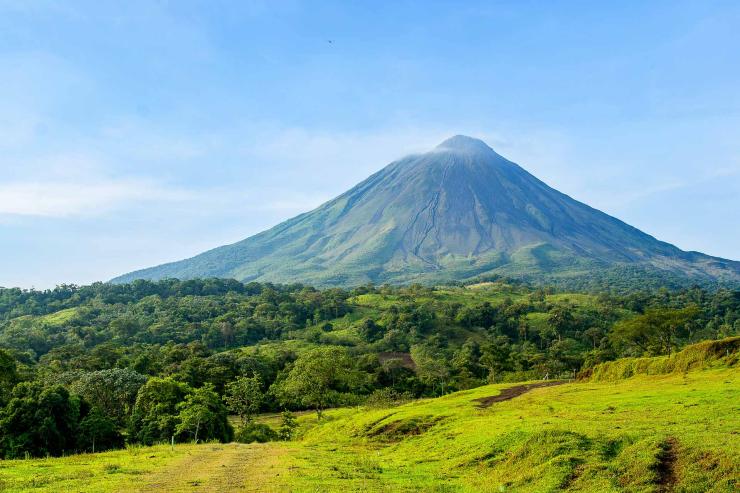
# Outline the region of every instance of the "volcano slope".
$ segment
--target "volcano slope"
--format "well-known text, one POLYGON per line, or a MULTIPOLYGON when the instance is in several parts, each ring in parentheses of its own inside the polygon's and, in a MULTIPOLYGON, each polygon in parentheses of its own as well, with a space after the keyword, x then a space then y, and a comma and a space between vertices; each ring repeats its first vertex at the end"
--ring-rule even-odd
POLYGON ((169 491, 278 491, 306 492, 325 491, 388 491, 551 492, 562 491, 607 492, 732 492, 740 479, 740 373, 737 368, 740 337, 690 346, 672 357, 619 360, 596 368, 588 380, 535 388, 481 408, 480 402, 520 384, 497 384, 386 408, 347 408, 328 411, 319 423, 314 415, 302 415, 298 440, 255 445, 217 444, 162 446, 44 460, 10 461, 0 462, 0 487, 9 492, 32 491, 169 491))
POLYGON ((315 209, 237 243, 216 248, 192 258, 126 274, 113 280, 120 283, 140 279, 227 277, 242 281, 299 282, 320 286, 350 286, 368 283, 390 283, 463 281, 497 274, 540 281, 635 277, 641 279, 659 277, 660 285, 702 282, 740 283, 740 263, 678 249, 552 188, 497 153, 480 140, 456 135, 427 153, 409 156, 390 164, 345 193, 315 209))

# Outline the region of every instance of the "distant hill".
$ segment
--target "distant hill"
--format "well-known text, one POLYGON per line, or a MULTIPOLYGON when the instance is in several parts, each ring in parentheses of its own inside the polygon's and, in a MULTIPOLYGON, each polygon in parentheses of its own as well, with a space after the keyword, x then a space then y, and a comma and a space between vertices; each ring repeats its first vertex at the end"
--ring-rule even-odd
POLYGON ((216 248, 189 259, 140 270, 116 278, 112 282, 125 282, 137 279, 224 277, 245 281, 300 282, 325 286, 348 286, 370 282, 389 283, 465 281, 499 275, 536 281, 561 281, 586 282, 623 276, 665 279, 675 284, 702 283, 740 284, 740 262, 680 250, 606 214, 553 189, 517 165, 504 158, 478 139, 455 135, 427 153, 408 156, 389 165, 345 193, 315 209, 237 243, 216 248))

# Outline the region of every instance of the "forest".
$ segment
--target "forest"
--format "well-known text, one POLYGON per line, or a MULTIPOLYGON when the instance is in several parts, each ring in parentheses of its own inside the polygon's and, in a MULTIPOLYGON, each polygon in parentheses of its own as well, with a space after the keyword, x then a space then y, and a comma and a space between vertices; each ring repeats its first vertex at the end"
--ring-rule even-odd
POLYGON ((352 289, 318 289, 298 284, 241 283, 228 279, 137 281, 126 284, 65 285, 45 291, 0 288, 0 458, 40 457, 119 448, 126 445, 215 440, 248 442, 290 439, 295 426, 294 411, 314 410, 320 418, 327 408, 437 396, 490 383, 543 379, 574 379, 599 363, 627 356, 669 355, 689 343, 740 334, 740 290, 691 288, 679 290, 655 289, 617 293, 571 292, 506 280, 454 286, 362 286, 352 289), (283 411, 281 424, 277 429, 255 421, 256 414, 283 411))

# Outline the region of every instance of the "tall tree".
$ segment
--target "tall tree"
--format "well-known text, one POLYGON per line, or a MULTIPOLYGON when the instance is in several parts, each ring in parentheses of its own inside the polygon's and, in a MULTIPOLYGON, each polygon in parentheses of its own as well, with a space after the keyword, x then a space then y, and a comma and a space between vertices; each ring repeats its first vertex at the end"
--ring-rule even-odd
POLYGON ((438 386, 442 394, 445 394, 445 389, 449 379, 449 369, 445 362, 445 358, 431 347, 425 344, 418 344, 411 347, 411 355, 416 367, 415 371, 420 381, 432 389, 435 393, 438 386))
POLYGON ((97 407, 92 407, 80 421, 76 438, 77 446, 78 450, 83 451, 98 452, 123 446, 124 440, 116 424, 113 420, 97 407))
POLYGON ((114 420, 117 425, 123 426, 131 413, 139 390, 146 381, 146 377, 133 370, 116 368, 84 373, 78 380, 71 385, 73 391, 98 408, 105 414, 114 420))
POLYGON ((177 406, 193 391, 191 387, 170 378, 152 378, 145 384, 139 390, 131 418, 129 436, 136 441, 148 445, 158 442, 166 442, 176 435, 176 428, 179 422, 177 406))
POLYGON ((19 377, 17 371, 17 364, 15 359, 10 352, 0 349, 0 406, 4 406, 9 398, 13 388, 19 380, 19 377))
POLYGON ((643 353, 652 355, 657 354, 665 354, 670 355, 676 345, 676 339, 699 314, 698 306, 693 305, 682 309, 652 308, 647 310, 642 314, 616 324, 611 336, 614 341, 636 348, 643 353))
POLYGON ((272 389, 274 393, 284 405, 296 405, 310 407, 315 409, 320 420, 324 410, 338 401, 339 392, 350 386, 357 381, 357 373, 351 360, 344 349, 335 347, 320 347, 311 350, 299 356, 285 378, 281 381, 275 383, 272 389))
POLYGON ((63 386, 57 385, 46 388, 38 382, 22 382, 14 388, 7 406, 0 411, 0 452, 4 458, 15 458, 22 457, 27 453, 32 456, 59 455, 75 448, 75 440, 80 412, 79 399, 70 395, 63 386))
POLYGON ((175 432, 182 437, 192 438, 196 443, 200 440, 210 440, 215 439, 225 443, 233 439, 233 430, 228 421, 228 413, 225 405, 214 390, 212 385, 208 384, 203 387, 196 389, 187 395, 184 401, 177 405, 179 412, 177 417, 178 421, 175 432))
POLYGON ((494 383, 498 374, 506 370, 510 369, 511 363, 511 357, 512 349, 509 340, 506 336, 497 336, 495 339, 487 341, 481 348, 482 354, 480 358, 480 363, 488 370, 488 374, 487 378, 489 383, 494 383))
POLYGON ((232 412, 240 417, 243 426, 252 421, 254 415, 259 412, 260 407, 264 399, 264 394, 262 390, 262 383, 258 374, 251 377, 240 377, 226 386, 226 395, 224 399, 228 407, 232 412))

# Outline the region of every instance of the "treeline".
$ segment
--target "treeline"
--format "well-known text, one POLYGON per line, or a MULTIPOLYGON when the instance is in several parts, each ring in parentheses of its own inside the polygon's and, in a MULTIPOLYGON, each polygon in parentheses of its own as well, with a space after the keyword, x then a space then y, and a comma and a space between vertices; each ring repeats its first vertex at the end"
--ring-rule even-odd
POLYGON ((692 289, 589 295, 501 282, 484 287, 450 288, 363 286, 352 290, 312 288, 209 279, 188 281, 141 281, 120 285, 63 286, 45 291, 0 288, 0 457, 40 456, 118 447, 127 442, 148 444, 166 441, 219 440, 259 441, 290 438, 295 424, 288 412, 279 431, 253 422, 258 412, 305 409, 322 410, 332 406, 387 402, 435 395, 497 381, 565 377, 598 363, 624 356, 668 354, 687 343, 740 334, 740 291, 692 289), (236 433, 227 416, 240 417, 236 433))

